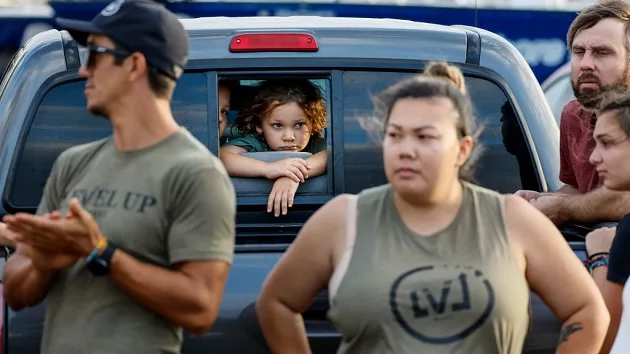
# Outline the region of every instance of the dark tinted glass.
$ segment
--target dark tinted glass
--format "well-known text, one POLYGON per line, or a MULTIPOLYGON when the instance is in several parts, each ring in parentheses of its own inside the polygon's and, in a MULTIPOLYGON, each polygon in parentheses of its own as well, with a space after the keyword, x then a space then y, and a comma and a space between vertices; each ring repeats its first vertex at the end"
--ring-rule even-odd
MULTIPOLYGON (((84 81, 76 81, 57 86, 48 91, 40 103, 27 134, 27 139, 18 163, 11 190, 10 201, 16 207, 36 207, 39 203, 45 183, 54 162, 61 152, 72 146, 104 138, 113 132, 109 120, 91 115, 86 109, 86 100, 84 94, 84 81)), ((208 146, 207 80, 204 73, 186 73, 178 81, 171 105, 175 119, 205 145, 208 146)))
MULTIPOLYGON (((484 152, 476 168, 475 178, 480 185, 504 193, 512 193, 522 188, 536 189, 537 183, 530 154, 518 121, 507 98, 501 89, 492 82, 481 78, 467 77, 466 83, 474 104, 478 121, 484 128, 479 140, 484 147, 484 152)), ((343 77, 343 92, 345 167, 344 171, 346 192, 355 193, 373 186, 386 183, 382 160, 381 146, 360 124, 358 118, 373 114, 372 97, 388 87, 414 74, 397 72, 344 72, 343 77)))

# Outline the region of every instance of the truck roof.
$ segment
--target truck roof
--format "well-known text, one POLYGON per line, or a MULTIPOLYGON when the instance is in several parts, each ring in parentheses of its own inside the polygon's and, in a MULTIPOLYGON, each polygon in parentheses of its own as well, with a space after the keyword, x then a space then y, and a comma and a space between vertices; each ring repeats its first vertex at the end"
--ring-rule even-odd
POLYGON ((445 60, 450 62, 478 64, 478 57, 470 58, 471 45, 476 48, 475 53, 479 53, 480 35, 467 28, 393 19, 357 18, 306 16, 260 17, 220 17, 185 19, 180 20, 189 33, 191 42, 190 60, 213 58, 218 59, 252 57, 270 58, 305 57, 311 58, 352 59, 445 60), (315 52, 282 52, 234 53, 229 50, 230 42, 234 35, 255 32, 292 32, 306 32, 314 36, 319 46, 319 50, 315 52))
MULTIPOLYGON (((258 16, 256 17, 221 17, 187 18, 180 19, 190 36, 191 46, 189 61, 215 59, 266 58, 360 59, 389 60, 441 60, 455 63, 480 64, 483 43, 486 56, 519 56, 515 48, 505 39, 493 33, 474 27, 459 25, 445 25, 396 19, 390 19, 312 16, 258 16), (277 32, 279 31, 308 33, 314 36, 319 45, 319 50, 315 52, 282 52, 234 53, 229 51, 229 44, 234 35, 255 32, 277 32)), ((59 41, 58 37, 39 34, 31 38, 30 48, 50 45, 59 41)), ((69 42, 69 38, 62 35, 64 46, 72 46, 81 51, 85 50, 69 42)))
POLYGON ((300 29, 304 28, 315 29, 323 28, 341 30, 363 30, 367 32, 391 30, 428 31, 449 32, 463 34, 462 30, 454 27, 436 24, 397 19, 379 18, 332 17, 318 16, 257 16, 253 17, 220 17, 188 18, 180 19, 186 29, 190 31, 222 30, 261 29, 300 29))

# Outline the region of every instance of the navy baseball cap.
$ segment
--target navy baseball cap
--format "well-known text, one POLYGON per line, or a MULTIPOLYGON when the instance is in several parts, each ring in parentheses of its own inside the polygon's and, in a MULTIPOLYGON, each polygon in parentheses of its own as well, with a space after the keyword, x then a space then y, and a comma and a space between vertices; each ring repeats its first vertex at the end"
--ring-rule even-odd
POLYGON ((148 64, 176 81, 181 75, 188 61, 189 43, 188 34, 175 14, 168 10, 161 4, 153 0, 115 0, 107 6, 90 22, 71 19, 57 18, 57 22, 61 28, 67 30, 78 43, 85 47, 89 34, 99 34, 107 36, 123 49, 131 53, 139 52, 144 55, 148 64))

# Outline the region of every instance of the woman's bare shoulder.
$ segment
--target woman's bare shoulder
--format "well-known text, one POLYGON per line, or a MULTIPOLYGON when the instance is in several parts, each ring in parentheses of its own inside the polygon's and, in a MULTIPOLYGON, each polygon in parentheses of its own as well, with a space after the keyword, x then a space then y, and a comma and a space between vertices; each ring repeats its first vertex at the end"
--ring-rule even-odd
POLYGON ((329 201, 320 208, 318 210, 309 220, 306 224, 313 224, 319 228, 328 228, 341 226, 338 224, 344 224, 347 217, 348 204, 353 200, 356 200, 357 196, 350 194, 340 194, 329 201))

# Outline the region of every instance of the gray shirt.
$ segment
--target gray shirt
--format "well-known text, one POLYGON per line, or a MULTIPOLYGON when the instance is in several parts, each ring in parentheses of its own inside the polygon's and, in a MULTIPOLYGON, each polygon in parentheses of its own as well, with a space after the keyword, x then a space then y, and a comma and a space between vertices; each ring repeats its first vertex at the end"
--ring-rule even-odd
MULTIPOLYGON (((183 261, 208 260, 232 261, 234 245, 236 202, 235 192, 229 177, 220 161, 213 155, 185 129, 181 130, 149 148, 128 152, 116 150, 111 137, 65 150, 56 161, 46 184, 38 215, 58 209, 65 214, 70 199, 76 196, 93 216, 103 234, 121 249, 143 262, 166 268, 183 261)), ((47 297, 47 310, 41 352, 45 354, 132 354, 179 353, 182 340, 182 329, 150 310, 114 284, 107 276, 98 277, 87 271, 84 260, 79 260, 76 264, 58 274, 47 297)))
POLYGON ((463 182, 464 195, 461 207, 453 221, 445 228, 431 235, 419 235, 410 229, 400 216, 394 202, 394 190, 390 184, 367 189, 360 193, 357 200, 356 235, 348 267, 331 302, 328 318, 343 337, 337 354, 413 354, 420 353, 443 354, 508 354, 521 353, 530 322, 529 309, 530 292, 526 278, 514 255, 504 221, 502 198, 497 192, 463 182))

